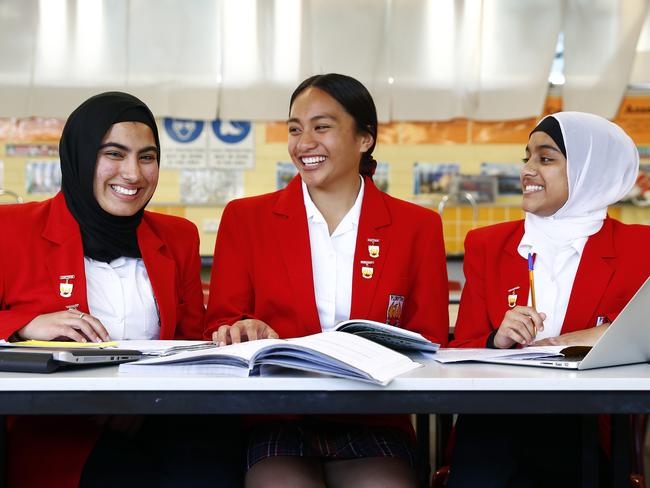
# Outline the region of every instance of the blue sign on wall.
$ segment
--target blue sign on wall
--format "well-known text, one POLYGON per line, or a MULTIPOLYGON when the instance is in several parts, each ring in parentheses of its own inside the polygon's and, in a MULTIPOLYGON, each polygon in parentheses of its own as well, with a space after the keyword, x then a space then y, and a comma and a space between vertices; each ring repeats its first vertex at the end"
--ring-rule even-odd
POLYGON ((202 132, 204 125, 204 121, 184 119, 164 118, 164 128, 169 137, 176 142, 183 143, 188 143, 197 139, 202 132))
POLYGON ((245 121, 232 121, 216 119, 217 120, 212 121, 212 126, 214 133, 218 139, 225 143, 233 144, 244 140, 250 132, 251 128, 251 122, 245 121))

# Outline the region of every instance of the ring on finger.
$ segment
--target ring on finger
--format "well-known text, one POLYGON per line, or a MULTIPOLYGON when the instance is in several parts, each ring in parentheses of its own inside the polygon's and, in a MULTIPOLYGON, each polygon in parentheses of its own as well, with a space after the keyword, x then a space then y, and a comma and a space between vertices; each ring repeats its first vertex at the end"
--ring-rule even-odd
POLYGON ((84 314, 83 312, 79 314, 79 319, 83 319, 84 315, 85 317, 85 312, 84 314))

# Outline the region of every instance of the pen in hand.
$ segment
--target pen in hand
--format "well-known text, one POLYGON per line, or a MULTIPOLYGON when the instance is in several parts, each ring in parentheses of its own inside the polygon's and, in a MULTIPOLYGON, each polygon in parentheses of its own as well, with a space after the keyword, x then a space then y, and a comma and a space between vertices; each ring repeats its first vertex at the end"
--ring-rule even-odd
MULTIPOLYGON (((534 283, 534 256, 532 253, 528 253, 528 264, 529 284, 530 288, 531 304, 532 308, 536 310, 535 290, 534 283)), ((537 331, 536 324, 534 327, 534 334, 536 337, 537 331)))

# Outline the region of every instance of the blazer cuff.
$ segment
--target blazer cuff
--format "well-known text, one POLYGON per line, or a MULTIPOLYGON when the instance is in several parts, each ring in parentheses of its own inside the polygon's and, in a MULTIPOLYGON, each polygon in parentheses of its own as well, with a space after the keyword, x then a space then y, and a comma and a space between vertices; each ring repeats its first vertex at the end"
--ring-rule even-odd
MULTIPOLYGON (((498 349, 497 348, 494 343, 494 340, 496 335, 498 331, 498 329, 494 329, 489 335, 486 341, 486 348, 494 349, 498 349)), ((511 349, 517 348, 518 344, 514 343, 510 348, 511 349)))
POLYGON ((495 337, 498 331, 498 329, 494 329, 489 335, 486 342, 486 348, 495 349, 496 349, 494 342, 495 337))

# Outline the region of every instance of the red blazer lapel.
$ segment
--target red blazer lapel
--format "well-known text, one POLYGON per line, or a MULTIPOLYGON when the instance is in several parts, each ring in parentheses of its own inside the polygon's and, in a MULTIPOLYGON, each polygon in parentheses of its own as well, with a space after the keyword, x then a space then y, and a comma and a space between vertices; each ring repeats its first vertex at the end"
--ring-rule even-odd
POLYGON ((299 335, 321 332, 320 322, 315 299, 308 224, 304 202, 300 177, 296 176, 281 193, 273 209, 272 224, 292 290, 296 310, 300 318, 300 323, 307 325, 299 335))
POLYGON ((160 315, 161 330, 160 335, 161 339, 173 339, 177 321, 176 312, 176 280, 177 280, 174 260, 164 254, 164 243, 155 233, 148 223, 145 216, 137 230, 138 242, 142 256, 152 287, 160 315))
POLYGON ((614 271, 611 261, 616 255, 614 244, 613 227, 608 217, 600 231, 589 238, 585 246, 577 271, 561 332, 565 333, 585 329, 596 324, 589 324, 590 318, 594 315, 595 309, 605 293, 614 271))
POLYGON ((77 308, 82 311, 88 312, 83 246, 78 224, 67 208, 63 195, 60 193, 53 198, 48 217, 42 236, 47 242, 45 246, 46 264, 50 278, 50 285, 53 293, 59 297, 61 304, 61 310, 68 308, 77 308), (66 287, 66 281, 71 287, 66 287), (67 279, 62 277, 72 277, 67 279))
POLYGON ((499 261, 498 271, 500 275, 498 280, 499 286, 493 291, 498 295, 493 299, 495 303, 503 304, 499 308, 498 316, 499 314, 498 322, 494 322, 500 324, 504 314, 509 308, 509 301, 508 297, 511 293, 517 296, 516 305, 527 306, 528 302, 529 288, 529 281, 527 265, 527 261, 518 253, 518 247, 524 232, 523 220, 521 226, 506 240, 503 252, 499 261))
POLYGON ((364 194, 359 222, 353 267, 352 296, 350 318, 361 318, 368 317, 378 283, 382 276, 383 266, 391 245, 391 217, 381 192, 372 182, 369 178, 365 178, 364 194))

